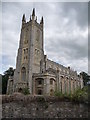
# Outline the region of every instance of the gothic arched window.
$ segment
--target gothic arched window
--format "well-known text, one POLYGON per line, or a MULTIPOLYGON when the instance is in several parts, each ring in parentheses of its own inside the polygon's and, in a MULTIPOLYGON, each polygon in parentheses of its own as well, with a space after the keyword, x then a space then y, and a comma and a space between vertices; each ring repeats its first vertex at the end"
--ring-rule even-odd
POLYGON ((22 67, 21 72, 21 78, 24 82, 26 79, 26 71, 25 67, 22 67))
POLYGON ((50 85, 54 85, 52 84, 56 81, 55 80, 54 78, 50 78, 50 85))

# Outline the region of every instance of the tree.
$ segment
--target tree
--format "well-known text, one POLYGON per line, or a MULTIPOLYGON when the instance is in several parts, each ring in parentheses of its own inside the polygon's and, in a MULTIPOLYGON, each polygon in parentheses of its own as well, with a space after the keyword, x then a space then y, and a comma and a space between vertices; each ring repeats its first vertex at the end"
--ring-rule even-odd
POLYGON ((79 73, 82 75, 84 84, 86 86, 88 81, 90 81, 90 75, 86 74, 88 73, 83 72, 79 73))
POLYGON ((2 75, 2 94, 6 94, 7 86, 9 76, 13 76, 14 74, 14 70, 11 66, 9 69, 4 72, 4 75, 2 75))
POLYGON ((4 72, 4 75, 7 76, 13 76, 14 74, 14 70, 11 66, 9 69, 4 72))

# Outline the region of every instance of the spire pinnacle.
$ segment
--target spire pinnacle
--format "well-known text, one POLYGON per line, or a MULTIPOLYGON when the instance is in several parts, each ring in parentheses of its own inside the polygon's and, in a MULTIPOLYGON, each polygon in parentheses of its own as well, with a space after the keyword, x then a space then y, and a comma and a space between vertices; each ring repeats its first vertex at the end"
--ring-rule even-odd
POLYGON ((23 14, 22 21, 26 22, 25 14, 23 14))
POLYGON ((33 16, 35 16, 35 8, 33 8, 32 15, 33 16))
POLYGON ((43 22, 43 16, 42 16, 40 24, 43 24, 44 20, 43 22))
POLYGON ((36 22, 37 20, 37 15, 36 17, 36 22))
POLYGON ((31 14, 30 16, 30 22, 31 20, 31 14))

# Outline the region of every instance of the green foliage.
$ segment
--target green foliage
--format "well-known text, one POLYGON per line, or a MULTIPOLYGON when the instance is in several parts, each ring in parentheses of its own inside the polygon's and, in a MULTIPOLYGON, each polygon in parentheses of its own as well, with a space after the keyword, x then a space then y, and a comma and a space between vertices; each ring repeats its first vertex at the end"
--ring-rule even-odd
POLYGON ((77 89, 72 95, 72 101, 81 102, 88 102, 88 87, 84 87, 83 89, 77 89))
POLYGON ((30 94, 29 90, 26 86, 26 88, 23 88, 22 91, 23 94, 26 95, 30 94))
POLYGON ((14 70, 11 66, 9 69, 4 72, 4 75, 7 76, 13 76, 14 74, 14 70))
POLYGON ((84 84, 86 86, 88 81, 90 81, 90 77, 87 73, 83 72, 79 73, 81 74, 83 78, 84 84))
POLYGON ((4 72, 4 75, 2 75, 2 94, 6 94, 7 86, 9 76, 13 76, 14 74, 14 70, 11 66, 9 69, 4 72))
POLYGON ((64 95, 59 91, 55 91, 54 94, 55 96, 60 97, 64 97, 64 95))
POLYGON ((55 91, 55 96, 56 96, 63 99, 67 99, 71 100, 72 99, 72 95, 70 94, 64 93, 64 94, 59 91, 55 91))
POLYGON ((7 87, 8 77, 3 75, 2 78, 2 94, 6 94, 7 87))
POLYGON ((65 93, 63 94, 64 98, 69 98, 69 94, 65 93))
POLYGON ((46 110, 48 107, 48 103, 46 101, 44 105, 45 107, 46 110))
POLYGON ((57 96, 61 98, 71 100, 69 101, 79 102, 83 102, 87 103, 88 101, 88 87, 86 86, 82 89, 78 88, 73 94, 68 94, 66 93, 64 94, 59 91, 55 91, 55 96, 57 96))
POLYGON ((45 102, 45 98, 42 96, 41 96, 37 98, 37 101, 40 102, 44 103, 45 102))

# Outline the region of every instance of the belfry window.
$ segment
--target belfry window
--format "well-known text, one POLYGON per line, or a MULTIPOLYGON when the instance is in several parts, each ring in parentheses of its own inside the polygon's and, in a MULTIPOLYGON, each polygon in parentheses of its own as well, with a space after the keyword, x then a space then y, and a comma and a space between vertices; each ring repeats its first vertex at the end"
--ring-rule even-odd
POLYGON ((28 48, 24 48, 26 49, 23 49, 25 55, 26 54, 28 53, 28 48))
POLYGON ((28 53, 28 48, 26 48, 26 53, 28 53))
POLYGON ((27 60, 27 55, 26 58, 27 60))
POLYGON ((24 55, 25 53, 25 48, 24 50, 24 55))

